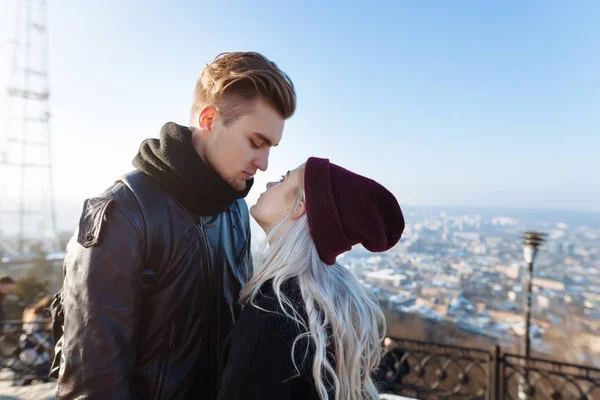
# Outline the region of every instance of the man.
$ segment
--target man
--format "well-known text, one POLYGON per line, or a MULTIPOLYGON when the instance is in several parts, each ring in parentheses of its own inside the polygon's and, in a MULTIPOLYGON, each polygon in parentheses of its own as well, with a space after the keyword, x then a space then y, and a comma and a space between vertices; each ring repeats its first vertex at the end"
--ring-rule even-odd
POLYGON ((5 297, 13 293, 15 286, 16 282, 12 277, 8 276, 2 276, 0 279, 0 334, 2 333, 4 320, 5 320, 5 315, 3 306, 3 302, 5 297))
POLYGON ((296 96, 292 82, 276 65, 257 52, 237 52, 220 55, 202 71, 195 90, 189 128, 172 123, 164 124, 159 139, 144 140, 133 162, 138 172, 108 188, 102 196, 85 201, 78 229, 68 247, 64 267, 65 275, 61 297, 64 333, 56 348, 61 351, 57 399, 210 399, 215 397, 218 357, 222 342, 239 314, 238 293, 252 272, 248 207, 243 199, 251 188, 255 171, 267 169, 270 149, 281 141, 285 120, 295 112, 296 96))
MULTIPOLYGON (((5 297, 13 293, 16 283, 12 277, 4 275, 0 277, 0 337, 2 334, 4 329, 5 313, 3 305, 5 297)), ((3 362, 2 355, 0 352, 0 368, 3 362)))

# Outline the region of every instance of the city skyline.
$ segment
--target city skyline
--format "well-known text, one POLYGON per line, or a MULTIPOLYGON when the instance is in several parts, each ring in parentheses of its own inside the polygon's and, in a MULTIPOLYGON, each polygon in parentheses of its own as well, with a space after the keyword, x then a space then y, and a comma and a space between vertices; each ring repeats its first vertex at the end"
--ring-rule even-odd
MULTIPOLYGON (((600 225, 591 226, 579 224, 574 220, 568 222, 549 222, 533 216, 519 218, 457 213, 441 213, 434 210, 410 210, 408 217, 413 220, 398 244, 387 253, 373 254, 359 248, 345 254, 338 262, 349 267, 377 296, 383 308, 391 315, 419 315, 428 320, 451 323, 462 331, 489 338, 507 348, 519 351, 519 338, 523 338, 527 270, 523 254, 522 231, 531 229, 544 231, 549 235, 538 253, 533 271, 533 305, 532 324, 533 350, 541 354, 569 362, 583 362, 600 367, 600 343, 596 340, 600 322, 600 225)), ((445 337, 445 343, 453 344, 453 337, 445 337)))
MULTIPOLYGON (((422 210, 451 213, 456 215, 462 213, 466 215, 471 215, 484 214, 488 216, 492 215, 498 217, 521 218, 525 217, 525 220, 532 220, 545 221, 546 224, 551 225, 558 223, 585 225, 595 228, 600 228, 600 212, 596 211, 560 209, 531 209, 515 207, 482 207, 431 205, 416 205, 406 204, 401 206, 407 218, 407 227, 414 223, 408 214, 418 210, 422 210)), ((57 225, 60 232, 72 232, 76 227, 80 214, 82 205, 84 204, 75 199, 70 201, 60 201, 56 204, 57 212, 57 225)), ((254 241, 264 236, 262 230, 255 221, 251 218, 251 224, 253 239, 254 241)), ((8 229, 9 233, 13 229, 8 229)), ((514 235, 519 235, 516 231, 514 235)))

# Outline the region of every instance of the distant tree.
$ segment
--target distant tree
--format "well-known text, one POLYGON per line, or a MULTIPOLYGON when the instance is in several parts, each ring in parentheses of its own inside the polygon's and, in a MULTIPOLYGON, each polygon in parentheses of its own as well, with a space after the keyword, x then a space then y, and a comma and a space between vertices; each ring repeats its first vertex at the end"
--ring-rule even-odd
POLYGON ((25 242, 25 247, 28 248, 29 252, 32 253, 37 254, 41 256, 46 254, 47 252, 45 247, 43 241, 39 240, 33 240, 25 242))
POLYGON ((3 305, 7 320, 21 320, 22 318, 24 309, 28 306, 36 302, 48 294, 48 281, 40 279, 40 278, 34 275, 29 274, 25 276, 17 278, 15 288, 13 295, 4 300, 4 304, 3 305))
POLYGON ((15 290, 14 294, 20 298, 24 302, 29 306, 48 294, 48 281, 40 278, 35 275, 28 275, 18 279, 15 286, 15 290))

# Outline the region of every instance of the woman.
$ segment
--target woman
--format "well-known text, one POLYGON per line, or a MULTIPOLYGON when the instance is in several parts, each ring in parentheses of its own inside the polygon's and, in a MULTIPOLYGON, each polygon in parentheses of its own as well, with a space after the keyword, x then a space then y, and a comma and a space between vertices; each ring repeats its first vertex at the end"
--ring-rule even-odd
POLYGON ((404 217, 394 196, 378 183, 319 158, 309 158, 305 164, 288 173, 277 183, 271 183, 249 212, 267 234, 268 247, 261 253, 256 274, 241 292, 240 300, 246 307, 224 344, 219 399, 373 399, 379 397, 371 375, 379 364, 386 323, 377 302, 350 271, 336 263, 336 257, 359 242, 370 251, 386 251, 397 243, 404 228, 404 217))

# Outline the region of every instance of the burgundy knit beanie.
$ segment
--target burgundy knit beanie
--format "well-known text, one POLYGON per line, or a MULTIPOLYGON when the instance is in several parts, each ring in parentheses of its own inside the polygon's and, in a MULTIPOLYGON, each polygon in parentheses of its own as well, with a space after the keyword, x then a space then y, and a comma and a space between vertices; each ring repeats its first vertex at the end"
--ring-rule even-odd
POLYGON ((311 234, 321 260, 330 265, 335 264, 338 255, 351 249, 353 245, 360 243, 368 250, 374 252, 386 251, 395 245, 400 239, 405 226, 403 214, 395 197, 379 183, 331 163, 326 159, 312 157, 306 162, 305 171, 306 212, 311 234))

